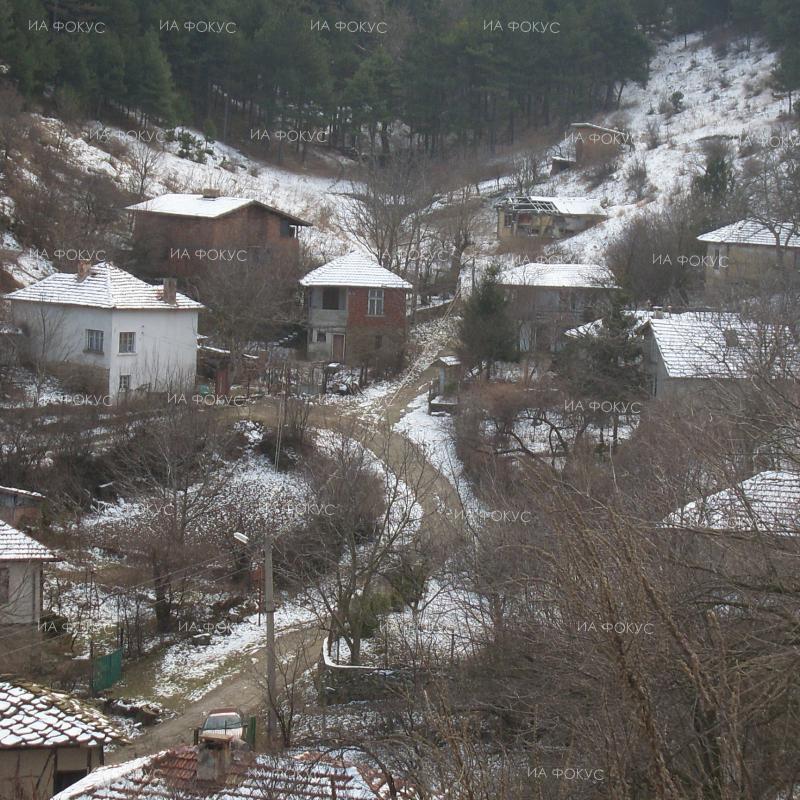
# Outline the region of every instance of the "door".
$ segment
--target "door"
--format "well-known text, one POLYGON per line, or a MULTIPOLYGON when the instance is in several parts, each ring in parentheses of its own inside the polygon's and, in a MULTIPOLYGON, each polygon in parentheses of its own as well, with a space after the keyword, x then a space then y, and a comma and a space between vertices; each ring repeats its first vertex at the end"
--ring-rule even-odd
POLYGON ((344 362, 345 340, 345 336, 342 334, 333 334, 332 356, 334 361, 340 362, 344 362))

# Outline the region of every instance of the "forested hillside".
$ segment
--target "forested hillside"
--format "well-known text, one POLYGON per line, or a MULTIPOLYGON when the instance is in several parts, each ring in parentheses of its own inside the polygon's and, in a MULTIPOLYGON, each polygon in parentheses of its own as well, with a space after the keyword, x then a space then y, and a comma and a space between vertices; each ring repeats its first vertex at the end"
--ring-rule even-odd
POLYGON ((747 31, 763 31, 781 54, 776 80, 787 91, 800 87, 800 44, 786 33, 800 26, 800 6, 792 0, 517 0, 500 4, 487 0, 398 0, 390 3, 271 0, 213 0, 164 4, 158 0, 66 0, 59 2, 0 0, 0 57, 20 91, 29 97, 51 97, 60 116, 100 115, 128 110, 152 122, 193 124, 225 139, 257 126, 319 132, 333 146, 388 153, 391 136, 402 134, 400 141, 438 155, 451 146, 490 146, 513 142, 525 130, 615 106, 631 83, 646 81, 654 42, 664 35, 709 29, 727 21, 747 31))

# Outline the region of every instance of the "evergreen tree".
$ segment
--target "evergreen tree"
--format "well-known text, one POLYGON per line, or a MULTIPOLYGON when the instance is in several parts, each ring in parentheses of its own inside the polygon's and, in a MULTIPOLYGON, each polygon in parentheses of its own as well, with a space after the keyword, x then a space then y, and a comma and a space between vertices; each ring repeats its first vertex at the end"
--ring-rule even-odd
POLYGON ((483 275, 465 303, 459 329, 459 336, 463 358, 471 366, 485 366, 486 379, 490 377, 493 363, 498 360, 508 360, 514 357, 517 344, 516 328, 510 314, 509 303, 498 280, 499 269, 491 266, 483 275))

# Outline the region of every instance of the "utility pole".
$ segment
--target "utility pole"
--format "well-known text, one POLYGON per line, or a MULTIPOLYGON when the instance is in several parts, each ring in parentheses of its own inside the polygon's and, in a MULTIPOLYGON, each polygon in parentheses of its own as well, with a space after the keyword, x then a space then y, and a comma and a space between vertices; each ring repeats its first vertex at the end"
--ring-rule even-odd
MULTIPOLYGON (((271 531, 264 531, 264 607, 266 627, 267 690, 268 691, 267 744, 268 749, 273 750, 278 748, 278 719, 275 707, 278 695, 276 673, 275 624, 274 617, 276 608, 274 594, 273 567, 273 537, 271 531)), ((236 541, 246 545, 250 544, 249 537, 240 532, 236 532, 232 535, 236 541)))
POLYGON ((278 721, 275 706, 277 699, 276 670, 275 635, 275 610, 273 569, 272 536, 270 532, 265 532, 265 546, 264 590, 267 643, 267 675, 268 697, 268 712, 267 727, 268 745, 269 749, 275 749, 277 745, 278 721))

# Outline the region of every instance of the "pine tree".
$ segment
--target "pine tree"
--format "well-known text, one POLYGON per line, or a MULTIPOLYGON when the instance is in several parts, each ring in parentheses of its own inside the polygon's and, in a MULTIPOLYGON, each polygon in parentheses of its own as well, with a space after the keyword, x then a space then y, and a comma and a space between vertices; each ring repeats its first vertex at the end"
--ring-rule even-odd
POLYGON ((487 381, 490 376, 493 363, 498 360, 508 360, 514 357, 517 343, 516 330, 510 314, 509 303, 498 280, 498 268, 490 267, 483 275, 465 304, 459 328, 459 336, 463 357, 470 366, 485 366, 487 381))

